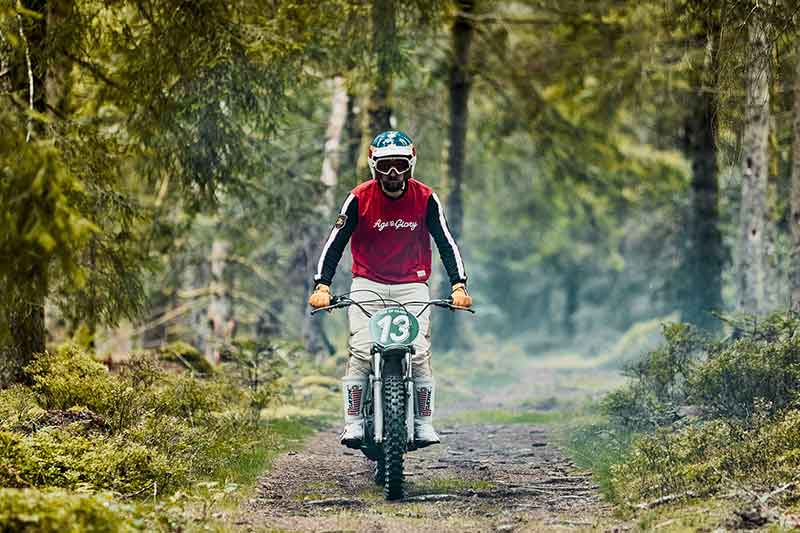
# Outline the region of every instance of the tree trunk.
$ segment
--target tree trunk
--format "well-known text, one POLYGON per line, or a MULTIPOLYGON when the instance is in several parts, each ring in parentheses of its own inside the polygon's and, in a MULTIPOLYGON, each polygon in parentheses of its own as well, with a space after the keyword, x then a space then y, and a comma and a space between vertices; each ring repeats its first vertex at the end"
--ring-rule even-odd
POLYGON ((227 268, 231 245, 229 241, 217 237, 212 243, 210 262, 210 277, 209 292, 210 297, 207 314, 207 318, 210 329, 210 338, 205 348, 206 358, 213 364, 219 364, 221 351, 229 345, 235 333, 235 325, 232 295, 233 281, 231 269, 227 268))
MULTIPOLYGON (((44 94, 51 119, 65 116, 68 112, 68 97, 71 84, 71 61, 62 54, 55 53, 49 60, 47 75, 44 88, 44 94)), ((48 0, 47 19, 46 23, 48 28, 58 28, 65 24, 73 13, 74 7, 72 0, 48 0)))
POLYGON ((372 83, 368 110, 369 124, 367 135, 371 139, 380 132, 391 129, 391 110, 389 99, 391 91, 393 71, 399 61, 399 54, 396 42, 396 9, 395 0, 373 0, 372 7, 373 52, 376 62, 376 71, 372 83))
MULTIPOLYGON (((45 303, 48 292, 48 281, 47 276, 48 260, 33 253, 27 274, 13 281, 13 287, 7 288, 6 316, 10 338, 7 345, 0 349, 0 386, 24 382, 28 379, 23 370, 32 360, 34 354, 43 352, 45 348, 46 334, 44 316, 45 303)), ((18 17, 19 34, 26 52, 26 64, 9 65, 11 85, 14 89, 23 88, 35 111, 42 113, 46 112, 45 88, 47 77, 46 69, 39 64, 45 45, 47 29, 46 20, 48 5, 46 1, 22 2, 25 8, 42 14, 42 18, 18 17)), ((38 126, 37 137, 45 133, 38 126)), ((29 141, 33 124, 29 121, 29 141)))
MULTIPOLYGON (((448 184, 450 188, 446 201, 447 207, 446 213, 449 227, 454 239, 458 240, 461 236, 463 223, 463 207, 462 184, 464 171, 465 147, 468 119, 468 103, 472 79, 469 67, 469 52, 474 30, 473 22, 469 16, 474 10, 475 5, 473 0, 462 0, 457 3, 461 13, 456 16, 451 30, 452 44, 452 60, 449 77, 449 123, 448 184)), ((458 336, 458 318, 456 313, 441 314, 438 328, 437 337, 440 346, 446 351, 455 347, 458 336)), ((449 279, 444 279, 441 291, 443 295, 449 295, 451 290, 449 279)))
POLYGON ((348 115, 348 95, 344 77, 338 76, 333 79, 331 109, 325 137, 324 155, 320 180, 324 188, 321 202, 315 207, 323 224, 311 225, 305 235, 307 265, 305 269, 307 284, 306 296, 303 301, 303 334, 307 350, 311 353, 334 353, 334 348, 324 332, 321 317, 311 317, 307 310, 307 301, 313 289, 312 280, 325 237, 325 233, 333 223, 333 214, 335 203, 334 195, 337 188, 340 165, 340 152, 343 133, 348 115))
POLYGON ((361 146, 363 135, 360 110, 356 99, 356 95, 352 92, 348 90, 347 97, 347 116, 344 131, 346 142, 344 153, 344 159, 341 166, 343 170, 342 174, 351 178, 344 181, 340 180, 340 188, 346 185, 349 188, 355 187, 366 177, 360 173, 358 168, 361 150, 361 146))
POLYGON ((44 325, 44 304, 48 289, 46 270, 46 264, 33 264, 24 281, 12 290, 9 300, 6 304, 9 330, 11 337, 10 342, 0 354, 0 386, 17 383, 27 383, 28 378, 23 369, 32 361, 34 354, 44 352, 46 333, 44 325))
POLYGON ((790 285, 791 307, 794 312, 800 313, 800 44, 796 51, 796 66, 794 86, 793 146, 792 156, 793 160, 791 178, 791 214, 790 219, 792 246, 790 272, 790 285))
POLYGON ((575 316, 578 310, 579 304, 579 296, 581 277, 581 268, 577 265, 571 265, 566 271, 566 277, 564 277, 565 304, 562 319, 562 328, 566 336, 571 339, 575 337, 576 331, 575 316))
POLYGON ((738 307, 740 311, 758 314, 766 312, 767 300, 766 288, 768 223, 767 214, 769 115, 769 101, 770 47, 761 10, 755 10, 748 25, 750 57, 748 63, 746 78, 746 105, 743 147, 742 188, 740 214, 740 243, 738 254, 737 284, 738 292, 738 307))
POLYGON ((679 281, 678 305, 682 310, 682 319, 703 328, 714 328, 718 325, 710 311, 722 308, 722 273, 724 252, 721 233, 719 229, 717 148, 716 139, 716 118, 717 114, 715 92, 718 67, 718 25, 713 21, 716 14, 707 13, 701 38, 705 43, 706 52, 703 64, 693 69, 690 75, 691 92, 685 121, 684 140, 684 150, 692 165, 692 171, 685 265, 679 281))
POLYGON ((181 290, 179 296, 187 301, 179 305, 189 305, 191 309, 187 315, 188 330, 185 334, 185 338, 189 338, 191 343, 200 353, 205 354, 209 353, 208 345, 212 335, 208 317, 208 304, 197 305, 195 301, 198 297, 204 299, 208 298, 206 293, 210 283, 209 263, 205 260, 205 256, 200 258, 189 258, 187 263, 181 271, 181 290))

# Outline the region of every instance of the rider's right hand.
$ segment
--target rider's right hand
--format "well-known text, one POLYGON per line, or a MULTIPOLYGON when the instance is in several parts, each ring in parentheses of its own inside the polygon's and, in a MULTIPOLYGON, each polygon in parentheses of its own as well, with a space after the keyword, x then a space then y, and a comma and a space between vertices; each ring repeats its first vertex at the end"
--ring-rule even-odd
POLYGON ((457 283, 452 286, 452 292, 451 296, 452 304, 458 307, 465 308, 470 308, 472 304, 472 298, 468 293, 466 289, 466 285, 463 283, 457 283))
POLYGON ((317 284, 308 301, 309 305, 315 308, 320 308, 329 306, 331 301, 331 295, 330 286, 323 284, 317 284))

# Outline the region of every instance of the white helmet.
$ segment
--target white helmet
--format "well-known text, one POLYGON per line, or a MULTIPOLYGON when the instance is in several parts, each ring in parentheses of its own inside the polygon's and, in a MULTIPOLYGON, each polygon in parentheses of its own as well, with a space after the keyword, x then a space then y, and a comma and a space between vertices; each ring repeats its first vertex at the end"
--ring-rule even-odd
POLYGON ((385 158, 407 158, 412 178, 416 162, 416 150, 411 139, 404 133, 400 131, 386 131, 379 134, 374 138, 369 147, 368 163, 373 180, 376 176, 376 165, 378 160, 385 158))

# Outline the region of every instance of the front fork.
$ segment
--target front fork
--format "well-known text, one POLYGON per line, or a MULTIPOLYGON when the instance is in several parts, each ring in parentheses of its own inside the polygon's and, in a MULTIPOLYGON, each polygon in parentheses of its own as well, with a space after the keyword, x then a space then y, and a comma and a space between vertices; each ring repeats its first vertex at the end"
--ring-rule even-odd
POLYGON ((374 441, 377 445, 383 442, 383 398, 382 365, 383 361, 381 352, 373 352, 373 408, 374 430, 374 441))
MULTIPOLYGON (((383 380, 382 376, 383 368, 383 353, 375 351, 373 355, 373 374, 372 379, 374 435, 374 441, 377 445, 383 442, 383 380)), ((409 347, 409 351, 405 353, 403 364, 403 371, 406 390, 406 427, 407 443, 413 444, 414 436, 415 392, 412 369, 413 347, 409 347)))

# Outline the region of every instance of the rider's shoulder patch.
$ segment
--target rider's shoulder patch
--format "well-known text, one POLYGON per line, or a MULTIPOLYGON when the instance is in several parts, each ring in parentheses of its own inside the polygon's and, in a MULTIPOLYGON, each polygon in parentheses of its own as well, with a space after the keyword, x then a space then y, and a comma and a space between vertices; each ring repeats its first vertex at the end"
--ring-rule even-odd
POLYGON ((334 227, 336 228, 340 228, 344 226, 347 220, 347 215, 343 214, 339 214, 335 222, 334 227))

